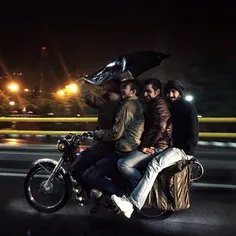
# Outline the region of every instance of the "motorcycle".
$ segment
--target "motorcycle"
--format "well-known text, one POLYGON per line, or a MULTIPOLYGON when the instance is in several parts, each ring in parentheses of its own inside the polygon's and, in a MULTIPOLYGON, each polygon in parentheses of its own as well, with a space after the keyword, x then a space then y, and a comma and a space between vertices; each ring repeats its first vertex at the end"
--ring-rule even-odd
MULTIPOLYGON (((33 166, 29 171, 24 182, 24 192, 26 199, 31 206, 39 212, 48 213, 53 213, 58 211, 66 205, 69 199, 73 199, 79 202, 79 206, 83 207, 89 197, 86 187, 74 180, 71 174, 71 165, 75 160, 80 157, 82 151, 80 143, 88 139, 92 139, 92 133, 87 132, 82 134, 69 134, 65 136, 65 138, 58 140, 57 147, 58 151, 63 154, 59 160, 45 158, 36 160, 33 164, 33 166), (46 198, 41 202, 36 198, 41 196, 46 198), (55 203, 51 203, 54 198, 56 199, 55 203), (35 188, 37 194, 33 194, 35 188), (45 203, 49 200, 49 204, 45 203), (34 183, 34 177, 36 180, 34 183)), ((158 209, 145 204, 141 210, 136 210, 139 216, 147 218, 164 219, 170 216, 172 212, 158 209)), ((195 157, 192 162, 196 167, 192 173, 192 176, 197 173, 197 176, 191 178, 190 182, 200 179, 204 172, 203 166, 202 166, 195 157)))

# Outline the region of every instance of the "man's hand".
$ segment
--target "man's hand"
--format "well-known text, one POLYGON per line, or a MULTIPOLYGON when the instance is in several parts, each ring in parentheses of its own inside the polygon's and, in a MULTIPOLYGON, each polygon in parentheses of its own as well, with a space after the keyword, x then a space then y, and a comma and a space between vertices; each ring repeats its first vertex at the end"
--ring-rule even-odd
POLYGON ((154 154, 155 153, 155 149, 152 147, 148 148, 143 148, 142 151, 143 153, 148 154, 154 154))
POLYGON ((82 78, 79 82, 80 87, 81 86, 85 84, 85 82, 82 78))
POLYGON ((78 85, 81 86, 85 84, 85 80, 81 78, 77 80, 78 85))

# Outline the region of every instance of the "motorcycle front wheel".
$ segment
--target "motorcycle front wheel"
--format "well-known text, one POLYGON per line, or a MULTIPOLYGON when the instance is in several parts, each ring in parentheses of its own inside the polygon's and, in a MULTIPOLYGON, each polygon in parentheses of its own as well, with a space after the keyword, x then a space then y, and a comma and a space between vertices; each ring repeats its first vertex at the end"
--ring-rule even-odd
POLYGON ((47 213, 53 213, 59 210, 65 206, 71 196, 71 183, 69 178, 61 171, 58 172, 53 179, 45 189, 45 184, 52 172, 55 167, 55 165, 51 163, 41 163, 34 166, 28 173, 25 179, 24 184, 24 192, 26 199, 31 206, 35 209, 40 212, 47 213))

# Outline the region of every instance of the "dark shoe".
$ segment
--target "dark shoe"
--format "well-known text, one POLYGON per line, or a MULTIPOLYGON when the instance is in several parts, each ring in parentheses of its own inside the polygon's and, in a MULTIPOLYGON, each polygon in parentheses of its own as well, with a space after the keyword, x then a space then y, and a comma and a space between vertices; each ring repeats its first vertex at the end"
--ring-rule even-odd
POLYGON ((115 210, 116 208, 116 206, 112 201, 108 195, 105 200, 104 198, 104 202, 103 205, 106 209, 111 210, 115 210))
POLYGON ((90 210, 90 214, 95 214, 97 211, 98 213, 98 211, 100 207, 101 201, 103 194, 100 190, 96 189, 92 189, 90 193, 90 197, 95 203, 95 204, 90 210))
POLYGON ((94 188, 95 189, 92 189, 90 193, 90 197, 91 199, 96 201, 97 200, 101 198, 103 194, 102 191, 99 190, 94 188))

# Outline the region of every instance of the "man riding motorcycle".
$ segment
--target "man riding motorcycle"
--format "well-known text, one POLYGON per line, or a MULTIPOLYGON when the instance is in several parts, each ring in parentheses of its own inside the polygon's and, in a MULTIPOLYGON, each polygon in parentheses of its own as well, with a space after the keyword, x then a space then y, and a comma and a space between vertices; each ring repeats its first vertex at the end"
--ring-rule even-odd
POLYGON ((186 101, 182 98, 183 94, 184 88, 181 82, 175 80, 171 80, 166 83, 164 90, 164 92, 170 104, 170 109, 173 125, 173 147, 170 148, 164 151, 151 160, 148 165, 147 169, 143 177, 137 186, 133 191, 129 197, 130 198, 122 197, 122 198, 115 195, 112 195, 111 199, 118 207, 124 214, 128 218, 130 218, 133 212, 134 206, 141 210, 153 185, 159 173, 164 169, 174 164, 179 161, 184 160, 191 160, 196 150, 198 139, 198 120, 196 108, 190 103, 186 101))
POLYGON ((107 129, 99 130, 95 131, 95 134, 98 139, 106 141, 111 140, 115 140, 115 148, 114 152, 99 161, 93 166, 84 172, 83 177, 85 183, 88 187, 97 189, 105 192, 110 195, 117 192, 120 189, 114 183, 113 181, 108 179, 108 177, 112 179, 118 173, 117 165, 117 161, 125 155, 130 152, 134 150, 140 143, 140 139, 144 129, 144 123, 143 110, 137 96, 138 90, 137 81, 133 80, 124 81, 121 85, 121 96, 122 102, 119 110, 117 114, 115 123, 111 129, 107 129))
POLYGON ((170 113, 168 109, 167 105, 161 95, 162 93, 161 82, 157 79, 153 78, 148 80, 144 83, 143 92, 144 96, 147 106, 144 114, 145 120, 144 132, 143 132, 140 146, 136 149, 118 161, 117 165, 120 172, 130 181, 132 185, 132 189, 134 189, 141 179, 142 177, 140 170, 141 169, 147 166, 151 159, 159 152, 169 147, 171 143, 172 126, 170 118, 170 113))
MULTIPOLYGON (((120 95, 119 91, 120 79, 112 79, 114 80, 109 80, 103 83, 102 86, 106 92, 101 96, 96 95, 91 92, 87 87, 83 80, 79 82, 82 96, 87 105, 98 110, 99 110, 98 118, 97 123, 97 130, 106 129, 110 129, 113 125, 115 121, 115 117, 118 109, 120 105, 120 95)), ((95 140, 93 145, 84 150, 72 165, 71 167, 72 171, 72 175, 75 180, 80 182, 82 178, 82 173, 93 164, 100 160, 102 158, 110 153, 114 150, 114 141, 95 140)))

